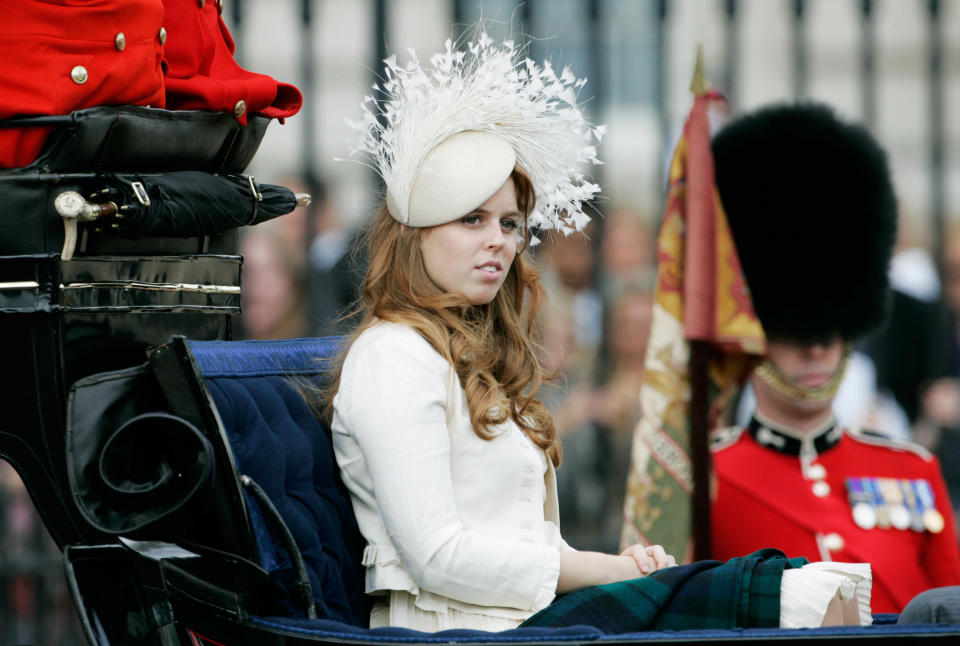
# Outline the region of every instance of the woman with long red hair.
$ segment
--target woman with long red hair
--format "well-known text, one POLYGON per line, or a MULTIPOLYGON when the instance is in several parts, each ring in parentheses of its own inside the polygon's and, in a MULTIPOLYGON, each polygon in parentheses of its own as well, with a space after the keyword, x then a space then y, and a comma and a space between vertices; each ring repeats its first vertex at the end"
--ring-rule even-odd
POLYGON ((368 110, 358 149, 369 154, 386 183, 386 200, 366 234, 368 269, 362 289, 363 317, 337 367, 325 401, 339 467, 368 545, 364 555, 368 592, 377 595, 370 626, 400 626, 431 631, 453 628, 500 630, 515 627, 564 592, 585 586, 635 578, 675 563, 660 547, 633 546, 620 555, 573 551, 560 537, 554 470, 562 455, 553 418, 536 396, 546 376, 537 356, 539 306, 544 296, 537 271, 523 258, 534 228, 573 231, 587 223, 580 204, 600 188, 575 175, 578 162, 597 159, 590 141, 603 133, 585 122, 575 106, 576 79, 535 65, 519 78, 512 44, 496 46, 483 34, 465 59, 449 48, 433 60, 433 70, 398 66, 390 60, 384 91, 392 96, 385 125, 368 110))

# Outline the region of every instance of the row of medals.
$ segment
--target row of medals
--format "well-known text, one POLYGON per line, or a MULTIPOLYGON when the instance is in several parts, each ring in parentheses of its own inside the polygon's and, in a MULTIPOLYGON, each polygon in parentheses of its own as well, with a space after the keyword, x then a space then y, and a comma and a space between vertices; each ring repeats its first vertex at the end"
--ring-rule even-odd
POLYGON ((861 528, 867 530, 875 528, 887 529, 892 527, 899 530, 928 531, 935 534, 944 530, 945 521, 941 513, 936 509, 933 492, 929 482, 923 479, 917 480, 874 477, 851 477, 846 479, 847 490, 854 521, 861 528))

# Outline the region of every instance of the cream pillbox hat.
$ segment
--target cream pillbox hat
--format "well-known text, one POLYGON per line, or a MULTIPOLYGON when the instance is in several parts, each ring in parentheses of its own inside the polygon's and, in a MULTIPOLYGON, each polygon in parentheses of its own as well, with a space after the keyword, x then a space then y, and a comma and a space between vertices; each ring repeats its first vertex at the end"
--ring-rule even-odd
POLYGON ((508 142, 497 135, 478 131, 464 131, 451 136, 430 150, 421 164, 410 192, 406 209, 399 206, 389 188, 386 196, 388 210, 398 220, 412 227, 429 227, 452 221, 474 210, 492 196, 510 176, 515 166, 516 155, 508 142), (407 212, 406 221, 396 216, 407 212))
POLYGON ((583 204, 600 191, 599 186, 586 180, 581 166, 598 163, 595 145, 605 133, 605 127, 589 125, 578 106, 577 93, 586 80, 575 78, 568 67, 558 75, 548 61, 541 66, 522 56, 512 40, 497 44, 482 31, 477 39, 455 50, 451 41, 424 66, 410 49, 410 61, 401 66, 393 55, 385 60, 385 78, 381 85, 374 85, 374 95, 364 97, 361 120, 346 123, 361 134, 351 150, 381 175, 387 188, 387 208, 395 219, 409 226, 422 227, 443 224, 469 213, 495 193, 517 165, 529 174, 538 202, 527 223, 542 230, 555 229, 565 233, 582 229, 590 219, 583 211, 583 204))

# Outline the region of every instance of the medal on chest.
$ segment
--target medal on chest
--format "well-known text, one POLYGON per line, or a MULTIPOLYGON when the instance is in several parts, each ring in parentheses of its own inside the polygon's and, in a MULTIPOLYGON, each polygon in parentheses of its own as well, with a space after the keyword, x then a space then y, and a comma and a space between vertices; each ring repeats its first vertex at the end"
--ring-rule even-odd
POLYGON ((903 479, 880 477, 847 477, 846 486, 853 519, 857 526, 866 530, 875 528, 884 529, 911 530, 917 532, 928 531, 932 533, 942 532, 945 524, 942 514, 937 510, 932 489, 928 481, 923 479, 903 479))

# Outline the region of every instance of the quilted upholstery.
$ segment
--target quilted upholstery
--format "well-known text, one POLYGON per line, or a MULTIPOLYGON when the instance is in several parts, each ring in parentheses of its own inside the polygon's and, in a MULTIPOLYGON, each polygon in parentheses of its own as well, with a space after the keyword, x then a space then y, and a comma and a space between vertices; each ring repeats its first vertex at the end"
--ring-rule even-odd
MULTIPOLYGON (((323 378, 323 362, 317 363, 337 350, 337 339, 313 339, 296 342, 194 342, 190 344, 229 439, 239 475, 247 475, 263 488, 285 521, 298 545, 310 576, 318 617, 366 627, 370 605, 363 592, 361 557, 363 545, 346 491, 341 486, 328 431, 316 420, 298 392, 293 388, 290 380, 323 378)), ((278 588, 276 613, 288 616, 302 615, 285 592, 295 580, 292 562, 270 521, 264 519, 251 497, 247 499, 261 557, 261 565, 270 572, 278 588)))

